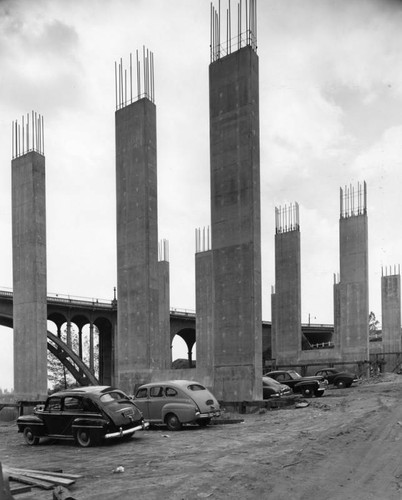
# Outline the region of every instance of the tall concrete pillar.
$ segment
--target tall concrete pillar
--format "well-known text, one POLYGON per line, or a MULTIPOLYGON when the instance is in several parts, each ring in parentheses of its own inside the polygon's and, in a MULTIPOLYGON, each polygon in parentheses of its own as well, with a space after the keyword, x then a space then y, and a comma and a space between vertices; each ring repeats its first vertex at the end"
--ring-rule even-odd
POLYGON ((277 316, 278 318, 277 309, 277 299, 276 294, 272 286, 271 297, 271 357, 276 363, 277 353, 277 316))
POLYGON ((212 253, 209 246, 209 237, 207 245, 203 245, 203 240, 201 236, 201 231, 198 229, 196 233, 196 247, 195 262, 196 284, 196 332, 197 354, 197 369, 205 369, 207 372, 212 373, 214 364, 214 346, 213 323, 213 282, 212 278, 213 274, 212 253))
POLYGON ((276 333, 276 361, 278 365, 295 364, 300 354, 301 348, 301 268, 300 245, 299 210, 298 204, 296 203, 276 210, 275 258, 275 277, 276 317, 275 321, 276 333))
MULTIPOLYGON (((137 374, 142 370, 148 370, 152 367, 153 351, 159 332, 159 317, 158 294, 159 287, 158 264, 157 199, 157 154, 156 131, 156 109, 153 99, 153 86, 145 88, 145 96, 133 102, 123 100, 130 94, 130 90, 125 88, 126 80, 122 77, 123 69, 119 67, 119 88, 115 118, 116 142, 116 187, 117 209, 117 245, 118 345, 117 365, 120 385, 122 389, 131 392, 136 382, 142 382, 143 376, 137 374)), ((153 74, 152 66, 147 68, 145 74, 153 74)), ((153 77, 148 78, 148 84, 153 81, 153 77)), ((145 61, 147 65, 152 58, 145 61)))
POLYGON ((228 401, 256 400, 262 398, 262 349, 260 195, 259 113, 258 58, 255 45, 251 43, 220 59, 220 46, 213 51, 213 61, 209 67, 210 113, 211 202, 213 295, 214 299, 213 320, 214 350, 214 390, 218 398, 228 401))
POLYGON ((12 233, 13 255, 13 318, 14 340, 14 390, 17 399, 44 399, 47 394, 47 281, 46 258, 46 209, 45 186, 45 159, 43 151, 43 120, 35 114, 25 128, 23 119, 22 129, 15 122, 13 144, 12 177, 12 233))
POLYGON ((367 197, 366 182, 362 185, 359 184, 356 192, 351 186, 341 190, 340 195, 341 204, 340 217, 340 281, 339 285, 340 315, 340 340, 341 356, 344 361, 356 361, 360 362, 369 360, 369 327, 368 323, 369 313, 368 274, 368 238, 367 197))
POLYGON ((171 356, 170 325, 170 272, 167 252, 165 251, 158 263, 159 289, 159 294, 158 298, 159 306, 159 326, 158 337, 154 339, 154 346, 151 367, 163 369, 171 369, 171 365, 172 361, 171 356))
POLYGON ((393 274, 391 275, 386 275, 381 277, 382 305, 382 335, 383 353, 400 353, 402 349, 401 340, 401 289, 400 274, 393 274))
POLYGON ((334 339, 333 337, 334 348, 337 349, 337 352, 340 352, 341 343, 340 326, 341 311, 340 302, 340 284, 336 280, 336 275, 334 275, 333 295, 334 311, 334 339))

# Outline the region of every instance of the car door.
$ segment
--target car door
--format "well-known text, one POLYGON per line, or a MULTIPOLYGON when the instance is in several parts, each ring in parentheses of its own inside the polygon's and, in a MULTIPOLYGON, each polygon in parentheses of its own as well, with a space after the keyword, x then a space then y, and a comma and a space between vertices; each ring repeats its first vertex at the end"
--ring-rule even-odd
POLYGON ((161 384, 157 386, 149 387, 148 409, 149 415, 149 421, 152 422, 159 423, 163 422, 162 417, 162 409, 165 404, 166 400, 164 393, 164 388, 161 384))
POLYGON ((62 412, 62 398, 58 396, 48 398, 44 409, 42 414, 41 412, 41 417, 45 423, 46 431, 48 435, 62 435, 64 426, 64 420, 62 412))
POLYGON ((135 403, 142 413, 145 420, 149 421, 149 403, 148 388, 144 387, 138 389, 135 395, 134 401, 135 403))
POLYGON ((84 408, 83 401, 82 397, 78 396, 66 396, 63 400, 62 410, 62 414, 60 420, 60 425, 64 426, 58 430, 64 435, 72 436, 72 423, 77 417, 81 417, 84 413, 84 408))

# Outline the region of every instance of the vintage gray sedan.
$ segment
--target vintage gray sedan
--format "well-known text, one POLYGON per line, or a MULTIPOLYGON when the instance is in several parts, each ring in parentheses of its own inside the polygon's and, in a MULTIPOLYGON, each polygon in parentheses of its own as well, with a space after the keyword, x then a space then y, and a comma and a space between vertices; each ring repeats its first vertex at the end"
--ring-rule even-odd
POLYGON ((30 445, 37 445, 41 437, 49 437, 53 439, 74 440, 83 447, 100 444, 102 440, 127 436, 132 436, 136 431, 145 429, 150 425, 144 421, 142 413, 130 398, 123 391, 107 386, 87 386, 58 392, 48 397, 46 403, 35 408, 33 415, 22 416, 17 419, 18 431, 23 433, 26 443, 30 445))
POLYGON ((195 423, 201 426, 206 426, 210 423, 212 418, 220 416, 220 407, 218 402, 211 392, 198 382, 186 380, 170 380, 172 381, 150 383, 140 386, 137 390, 134 397, 134 401, 143 413, 145 420, 153 424, 166 424, 169 430, 173 431, 178 430, 186 423, 195 423))

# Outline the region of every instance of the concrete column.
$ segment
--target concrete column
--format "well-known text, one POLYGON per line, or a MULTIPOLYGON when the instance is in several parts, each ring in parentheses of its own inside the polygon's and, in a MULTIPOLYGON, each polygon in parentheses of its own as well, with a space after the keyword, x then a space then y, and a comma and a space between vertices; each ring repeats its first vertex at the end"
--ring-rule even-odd
POLYGON ((94 373, 94 326, 91 320, 89 327, 89 368, 92 373, 94 373))
POLYGON ((368 230, 367 213, 356 215, 350 215, 346 217, 341 217, 340 222, 340 319, 341 352, 342 359, 346 361, 367 361, 369 357, 369 329, 368 325, 369 311, 368 282, 368 230))
POLYGON ((67 321, 66 330, 66 342, 67 346, 71 348, 72 346, 71 328, 71 321, 69 320, 67 321))
POLYGON ((301 270, 300 247, 300 232, 298 228, 285 232, 277 232, 275 236, 275 280, 276 310, 277 316, 275 320, 276 332, 276 361, 278 365, 296 364, 301 351, 301 270))
POLYGON ((381 280, 382 302, 382 335, 383 353, 400 353, 402 349, 401 342, 401 289, 400 274, 394 275, 382 276, 381 280))
POLYGON ((277 327, 278 329, 277 320, 278 315, 277 310, 277 300, 276 293, 272 292, 271 295, 271 353, 271 357, 276 363, 277 353, 277 327))
POLYGON ((259 124, 258 56, 251 46, 247 46, 210 64, 209 70, 210 108, 211 208, 213 268, 213 293, 214 299, 213 322, 214 348, 214 391, 218 398, 229 401, 257 400, 262 398, 261 258, 259 124))
POLYGON ((43 399, 47 393, 47 283, 46 260, 46 210, 45 187, 45 157, 34 150, 12 160, 12 224, 13 246, 13 318, 14 340, 14 386, 15 394, 18 399, 43 399))
POLYGON ((333 339, 334 347, 339 353, 341 349, 341 337, 340 333, 341 317, 340 294, 340 287, 339 283, 334 283, 333 288, 334 313, 334 337, 333 339))
POLYGON ((117 207, 117 281, 118 303, 118 363, 119 383, 122 389, 131 393, 136 382, 137 370, 150 369, 152 356, 151 346, 159 331, 158 290, 159 286, 158 273, 157 204, 156 124, 156 107, 149 99, 143 98, 115 112, 116 138, 116 185, 117 207))
POLYGON ((171 356, 170 327, 170 276, 169 263, 166 259, 158 262, 159 284, 159 325, 158 336, 154 340, 152 351, 153 353, 153 358, 152 367, 160 369, 171 369, 171 365, 172 361, 171 356))
POLYGON ((210 250, 196 253, 195 258, 196 288, 196 332, 197 354, 197 368, 204 369, 212 374, 214 363, 214 348, 213 325, 213 285, 212 276, 213 272, 212 259, 212 253, 210 250))

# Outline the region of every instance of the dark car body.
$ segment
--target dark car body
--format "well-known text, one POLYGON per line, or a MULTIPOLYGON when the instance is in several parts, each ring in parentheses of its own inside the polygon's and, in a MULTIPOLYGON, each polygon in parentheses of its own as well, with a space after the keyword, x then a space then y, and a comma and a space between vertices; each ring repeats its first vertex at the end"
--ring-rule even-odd
POLYGON ((57 392, 48 397, 44 405, 40 405, 34 409, 34 414, 22 416, 17 419, 18 432, 23 432, 26 443, 30 445, 38 444, 41 437, 49 437, 53 439, 74 440, 81 446, 85 447, 98 444, 105 439, 127 436, 132 436, 136 431, 145 429, 149 424, 145 423, 142 413, 134 403, 124 392, 109 386, 89 386, 57 392))
POLYGON ((321 397, 324 393, 328 383, 324 378, 319 376, 303 377, 300 374, 293 370, 278 370, 269 372, 263 375, 270 377, 279 382, 287 385, 292 389, 294 393, 300 393, 306 397, 311 397, 314 395, 317 397, 321 397))
POLYGON ((156 382, 142 385, 137 390, 134 397, 135 402, 142 412, 146 420, 153 424, 166 424, 170 431, 179 430, 184 423, 195 423, 201 426, 205 426, 209 424, 212 418, 220 416, 220 407, 218 402, 211 392, 202 385, 197 382, 186 380, 170 380, 172 381, 156 382))
POLYGON ((342 371, 338 371, 337 369, 333 368, 324 368, 317 371, 315 374, 323 377, 327 380, 329 384, 332 384, 338 387, 338 388, 349 387, 351 386, 353 382, 357 381, 357 377, 350 373, 342 371))
POLYGON ((284 384, 278 382, 270 377, 264 376, 262 377, 263 389, 263 399, 268 399, 272 397, 280 397, 292 394, 292 389, 288 386, 284 384))

